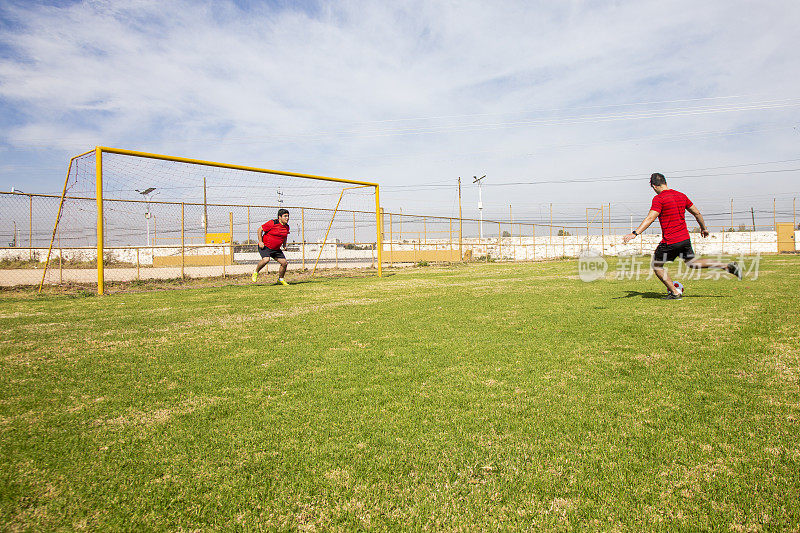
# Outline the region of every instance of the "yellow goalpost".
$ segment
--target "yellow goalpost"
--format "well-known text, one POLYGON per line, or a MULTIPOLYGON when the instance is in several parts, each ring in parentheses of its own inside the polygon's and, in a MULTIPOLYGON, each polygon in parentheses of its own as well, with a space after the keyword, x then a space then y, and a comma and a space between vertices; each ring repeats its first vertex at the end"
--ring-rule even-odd
MULTIPOLYGON (((233 255, 234 210, 247 215, 237 215, 239 221, 247 220, 245 243, 252 244, 251 209, 262 217, 276 207, 289 207, 300 210, 303 257, 305 263, 305 246, 311 244, 319 246, 318 263, 344 197, 356 195, 344 209, 352 212, 352 227, 332 229, 338 247, 352 235, 354 249, 361 249, 358 244, 374 246, 378 276, 382 277, 382 234, 380 210, 379 184, 370 182, 283 171, 107 147, 99 146, 71 159, 56 219, 39 290, 44 284, 56 236, 63 218, 71 222, 68 206, 84 202, 74 212, 84 214, 96 210, 93 224, 86 218, 80 228, 71 228, 67 236, 85 250, 89 241, 96 240, 97 294, 104 295, 106 278, 104 254, 111 248, 136 248, 137 276, 139 271, 139 253, 143 250, 155 258, 161 243, 156 244, 156 211, 163 241, 180 237, 182 255, 186 230, 185 207, 202 211, 202 233, 207 236, 211 222, 207 219, 209 207, 216 208, 218 220, 230 213, 230 250, 233 255), (143 238, 140 232, 142 209, 147 220, 147 246, 133 240, 143 238), (214 192, 213 204, 206 200, 206 179, 214 192), (276 203, 261 200, 277 193, 276 203), (94 239, 89 236, 89 225, 94 225, 94 239), (374 226, 374 242, 369 236, 370 226, 374 226), (109 227, 112 232, 113 245, 109 244, 109 227), (151 218, 153 223, 153 236, 151 241, 151 218), (367 194, 350 192, 359 189, 367 194)), ((238 230, 240 235, 246 231, 243 227, 238 230)))

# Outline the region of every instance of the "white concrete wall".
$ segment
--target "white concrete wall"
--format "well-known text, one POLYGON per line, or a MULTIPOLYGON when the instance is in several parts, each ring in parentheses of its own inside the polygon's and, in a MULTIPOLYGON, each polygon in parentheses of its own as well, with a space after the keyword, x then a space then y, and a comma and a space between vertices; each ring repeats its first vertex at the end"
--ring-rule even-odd
MULTIPOLYGON (((136 264, 138 255, 138 263, 143 266, 153 265, 153 256, 165 257, 181 255, 181 247, 159 245, 150 247, 132 248, 107 248, 104 255, 106 261, 113 261, 136 264)), ((340 260, 345 262, 360 261, 372 261, 376 256, 375 250, 350 250, 331 244, 325 245, 320 260, 328 262, 340 260)), ((47 259, 47 249, 35 248, 2 248, 0 252, 0 260, 10 260, 27 261, 31 258, 42 263, 47 259)), ((50 261, 57 260, 62 252, 65 261, 90 262, 96 259, 98 251, 94 248, 85 248, 81 249, 52 249, 50 261)), ((186 256, 201 255, 216 255, 230 252, 230 246, 205 246, 201 247, 186 247, 185 252, 186 256)), ((238 252, 233 255, 236 262, 257 262, 261 258, 257 252, 238 252)), ((305 245, 305 262, 317 260, 320 250, 320 245, 305 245)), ((294 262, 301 261, 302 255, 301 247, 297 246, 286 252, 287 257, 294 262)))
MULTIPOLYGON (((138 255, 138 263, 143 266, 153 265, 153 256, 169 256, 180 255, 181 247, 167 246, 154 246, 145 248, 107 248, 104 255, 106 261, 115 261, 136 264, 138 255)), ((0 250, 0 260, 13 260, 28 261, 32 255, 34 260, 42 262, 46 261, 48 249, 36 249, 31 250, 27 248, 6 248, 0 250)), ((81 249, 52 249, 51 254, 51 261, 57 260, 62 253, 65 261, 90 262, 95 260, 97 256, 97 250, 93 248, 83 248, 81 249)), ((211 246, 199 248, 186 248, 186 255, 201 255, 220 254, 229 250, 225 246, 211 246)))
MULTIPOLYGON (((462 240, 463 250, 472 250, 473 258, 484 256, 488 253, 492 258, 504 260, 533 260, 563 257, 576 257, 587 249, 609 255, 651 254, 660 241, 660 234, 645 234, 624 245, 621 236, 577 236, 505 237, 498 245, 498 238, 487 239, 467 238, 462 240)), ((705 239, 692 233, 692 242, 696 253, 703 255, 728 255, 777 253, 777 234, 773 231, 759 232, 744 232, 714 233, 705 239)), ((174 246, 154 246, 138 248, 121 248, 105 249, 106 260, 136 264, 138 251, 138 263, 143 266, 153 265, 153 256, 179 256, 182 248, 174 246)), ((331 243, 325 246, 320 261, 327 263, 338 261, 345 263, 372 261, 376 256, 376 250, 349 250, 331 243)), ((396 251, 457 249, 458 244, 443 240, 428 240, 423 244, 416 242, 405 242, 401 244, 384 244, 384 249, 391 249, 396 251)), ((0 248, 0 260, 28 261, 31 256, 42 263, 47 256, 47 248, 13 248, 0 248)), ((63 249, 64 260, 90 262, 96 259, 96 248, 63 249)), ((203 255, 229 253, 229 247, 225 246, 186 247, 186 255, 203 255)), ((236 262, 254 262, 261 258, 257 252, 237 252, 234 256, 236 262)), ((305 245, 305 261, 313 263, 317 258, 320 249, 318 245, 305 245)), ((302 255, 300 246, 294 246, 285 254, 294 263, 301 261, 302 255)), ((52 249, 51 260, 57 260, 62 250, 52 249)), ((795 240, 800 239, 800 231, 795 231, 795 240)))
MULTIPOLYGON (((621 235, 615 236, 578 236, 506 237, 498 244, 498 239, 482 239, 473 238, 463 239, 462 246, 464 250, 472 250, 473 259, 488 255, 492 258, 503 260, 529 260, 550 259, 562 257, 577 257, 584 251, 589 250, 609 256, 639 254, 651 255, 661 239, 661 234, 645 234, 624 245, 621 235)), ((741 255, 777 253, 777 236, 775 232, 746 232, 714 233, 703 239, 699 234, 690 234, 695 252, 700 255, 741 255)), ((401 244, 392 244, 391 248, 396 251, 450 249, 450 242, 429 240, 424 244, 413 242, 405 242, 401 244)), ((800 236, 800 231, 795 231, 795 240, 800 236)), ((388 243, 384 249, 390 249, 388 243)))

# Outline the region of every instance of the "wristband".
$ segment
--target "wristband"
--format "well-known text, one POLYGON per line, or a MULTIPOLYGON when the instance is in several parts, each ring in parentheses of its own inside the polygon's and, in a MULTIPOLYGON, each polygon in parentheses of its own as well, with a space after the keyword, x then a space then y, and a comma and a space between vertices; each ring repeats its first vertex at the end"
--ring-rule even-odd
POLYGON ((637 230, 632 230, 631 233, 636 236, 637 236, 639 235, 640 234, 635 231, 637 230))

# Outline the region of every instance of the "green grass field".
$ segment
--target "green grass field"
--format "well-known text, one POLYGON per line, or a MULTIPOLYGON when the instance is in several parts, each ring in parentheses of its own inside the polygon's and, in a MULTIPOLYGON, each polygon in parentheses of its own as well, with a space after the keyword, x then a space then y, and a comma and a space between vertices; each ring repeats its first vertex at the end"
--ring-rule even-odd
POLYGON ((781 256, 762 259, 758 280, 689 280, 683 301, 659 301, 662 289, 656 280, 579 281, 576 261, 529 264, 476 264, 389 271, 385 278, 313 279, 287 287, 258 284, 84 297, 0 294, 0 530, 257 530, 448 529, 797 531, 800 526, 800 257, 781 256))

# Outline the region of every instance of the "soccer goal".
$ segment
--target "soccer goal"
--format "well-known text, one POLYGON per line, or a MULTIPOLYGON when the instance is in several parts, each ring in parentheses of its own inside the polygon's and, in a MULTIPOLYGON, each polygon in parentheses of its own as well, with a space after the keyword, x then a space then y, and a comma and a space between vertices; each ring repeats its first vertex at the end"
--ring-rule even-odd
POLYGON ((98 147, 71 159, 57 213, 40 288, 45 283, 96 282, 98 295, 104 293, 105 282, 216 276, 234 276, 249 273, 260 258, 257 248, 260 225, 276 217, 278 209, 285 208, 291 213, 287 255, 293 269, 344 268, 373 268, 379 277, 382 273, 379 185, 375 183, 296 173, 103 147, 98 147))

